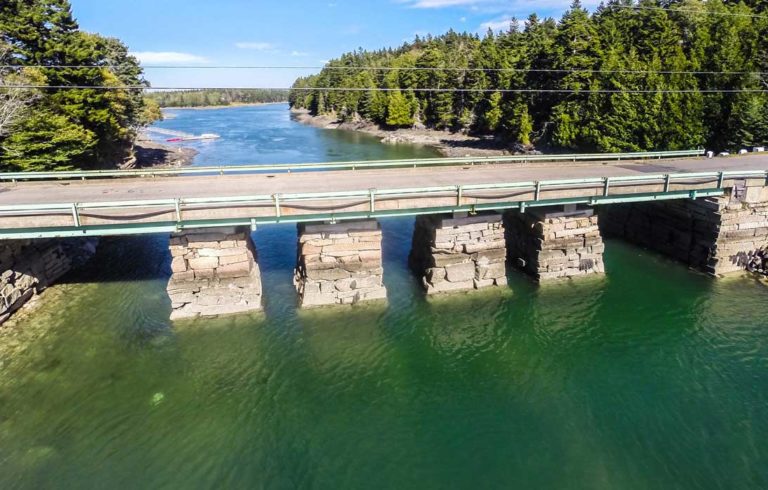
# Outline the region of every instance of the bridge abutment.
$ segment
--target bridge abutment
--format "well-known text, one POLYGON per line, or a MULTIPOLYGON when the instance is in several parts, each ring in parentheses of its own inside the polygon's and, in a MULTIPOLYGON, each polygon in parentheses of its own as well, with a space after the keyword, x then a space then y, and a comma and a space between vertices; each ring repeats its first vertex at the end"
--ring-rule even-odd
POLYGON ((501 214, 488 214, 476 216, 453 218, 437 215, 417 217, 409 262, 411 267, 422 279, 423 285, 428 295, 456 291, 464 291, 495 286, 506 286, 506 247, 503 222, 501 214))
POLYGON ((256 250, 250 234, 250 229, 245 227, 229 227, 200 230, 190 230, 171 236, 170 248, 172 257, 172 276, 167 288, 173 307, 172 320, 243 313, 262 309, 262 285, 256 250))
POLYGON ((603 253, 605 248, 598 225, 598 218, 592 209, 578 209, 574 207, 538 208, 526 210, 524 213, 516 210, 507 212, 505 218, 510 261, 512 265, 522 270, 540 282, 604 273, 603 253))
POLYGON ((607 207, 600 212, 606 233, 666 255, 691 267, 713 275, 727 274, 744 270, 751 259, 757 252, 768 248, 768 187, 749 187, 735 190, 723 197, 614 205, 607 207))
POLYGON ((382 232, 377 220, 365 220, 330 224, 302 224, 298 226, 298 256, 294 282, 298 292, 301 307, 306 308, 323 306, 355 304, 360 302, 386 299, 387 293, 383 283, 382 240, 382 232))
POLYGON ((94 255, 98 241, 94 238, 71 238, 67 239, 37 240, 9 240, 0 244, 0 326, 31 299, 56 282, 71 270, 84 263, 94 255))

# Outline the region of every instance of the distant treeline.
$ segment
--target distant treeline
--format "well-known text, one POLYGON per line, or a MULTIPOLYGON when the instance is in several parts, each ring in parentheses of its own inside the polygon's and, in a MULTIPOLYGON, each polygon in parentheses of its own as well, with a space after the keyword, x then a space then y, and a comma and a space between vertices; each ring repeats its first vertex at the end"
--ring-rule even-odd
POLYGON ((265 90, 259 89, 237 90, 217 90, 201 89, 201 90, 167 91, 149 93, 148 97, 155 101, 162 107, 193 107, 216 106, 227 106, 241 104, 268 103, 287 102, 289 94, 288 90, 265 90))
POLYGON ((345 120, 363 119, 390 127, 424 126, 500 137, 511 143, 583 151, 626 151, 687 149, 702 146, 717 150, 768 143, 768 13, 766 0, 661 0, 609 0, 591 14, 576 0, 559 21, 530 16, 522 26, 513 20, 503 34, 490 31, 484 35, 451 32, 437 37, 418 38, 395 49, 352 52, 330 62, 320 74, 296 80, 294 88, 346 88, 388 89, 364 91, 293 90, 289 99, 293 107, 309 109, 313 114, 333 113, 345 120))

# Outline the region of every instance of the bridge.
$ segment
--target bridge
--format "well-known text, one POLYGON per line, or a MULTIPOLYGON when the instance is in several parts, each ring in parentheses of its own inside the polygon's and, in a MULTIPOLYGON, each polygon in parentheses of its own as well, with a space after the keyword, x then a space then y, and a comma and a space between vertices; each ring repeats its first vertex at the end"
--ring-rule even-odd
POLYGON ((751 256, 767 244, 768 229, 768 156, 760 154, 729 158, 705 159, 700 151, 600 155, 531 156, 215 167, 113 171, 0 174, 0 239, 23 240, 157 233, 172 233, 173 277, 169 286, 176 318, 259 309, 262 294, 255 248, 249 231, 266 223, 299 223, 299 254, 295 281, 303 306, 353 303, 387 297, 382 281, 381 230, 375 219, 396 216, 417 216, 411 262, 429 294, 505 285, 507 262, 543 281, 604 272, 602 235, 607 232, 655 248, 711 274, 742 270, 751 256))

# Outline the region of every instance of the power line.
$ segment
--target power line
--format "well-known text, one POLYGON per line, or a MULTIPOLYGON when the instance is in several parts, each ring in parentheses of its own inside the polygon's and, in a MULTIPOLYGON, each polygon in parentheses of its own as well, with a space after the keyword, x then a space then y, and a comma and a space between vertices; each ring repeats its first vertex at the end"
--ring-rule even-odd
POLYGON ((230 90, 253 91, 257 90, 270 91, 312 91, 335 92, 403 92, 466 93, 554 93, 577 94, 672 94, 701 93, 708 94, 725 93, 729 94, 740 93, 768 93, 768 89, 594 89, 538 89, 530 88, 508 89, 455 88, 389 88, 367 87, 299 87, 292 88, 256 87, 161 87, 131 86, 97 86, 75 85, 6 85, 0 86, 0 90, 17 89, 31 89, 42 90, 46 89, 61 90, 128 90, 177 91, 230 90))
POLYGON ((753 18, 768 18, 768 15, 731 12, 717 12, 709 10, 700 10, 688 8, 675 8, 656 6, 610 5, 605 8, 616 8, 638 10, 649 10, 673 12, 689 13, 700 14, 710 16, 727 16, 753 18))
MULTIPOLYGON (((756 71, 728 71, 684 70, 645 70, 571 69, 529 68, 481 68, 459 67, 386 67, 364 66, 255 66, 228 65, 206 66, 170 65, 152 65, 141 67, 145 69, 163 69, 176 70, 180 69, 219 70, 306 70, 313 69, 318 70, 363 71, 445 71, 478 72, 558 73, 566 74, 577 73, 608 74, 671 74, 710 75, 768 75, 768 72, 756 71)), ((0 65, 0 69, 15 69, 28 68, 51 69, 118 69, 124 67, 131 67, 131 65, 0 65)))

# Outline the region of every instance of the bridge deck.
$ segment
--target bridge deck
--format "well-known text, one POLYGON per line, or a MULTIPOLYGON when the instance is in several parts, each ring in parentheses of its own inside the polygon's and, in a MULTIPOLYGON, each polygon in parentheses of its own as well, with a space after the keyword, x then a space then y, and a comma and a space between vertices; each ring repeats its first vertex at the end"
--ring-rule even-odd
MULTIPOLYGON (((186 226, 211 226, 225 224, 309 220, 431 212, 477 208, 509 207, 511 203, 528 202, 532 205, 589 198, 610 202, 611 197, 636 195, 643 199, 686 197, 685 192, 701 189, 703 195, 716 195, 715 191, 732 186, 736 173, 728 177, 696 176, 701 173, 767 171, 768 155, 757 154, 728 159, 691 159, 593 163, 513 164, 344 171, 210 176, 186 176, 78 181, 19 182, 0 184, 0 239, 27 236, 59 236, 88 233, 100 234, 147 233, 172 228, 180 223, 186 226), (657 176, 666 174, 692 174, 688 180, 684 175, 666 182, 657 176), (537 190, 534 182, 546 183, 537 190), (68 208, 73 203, 81 203, 73 210, 68 208), (599 179, 616 179, 606 184, 599 179)), ((766 177, 752 174, 754 178, 764 183, 766 177)))

